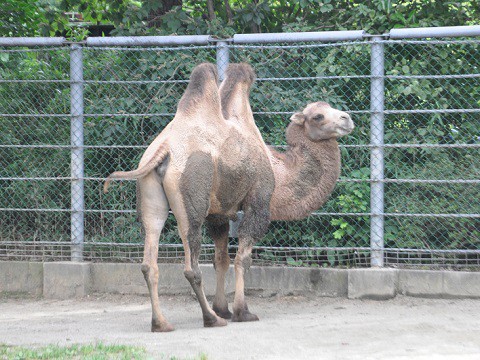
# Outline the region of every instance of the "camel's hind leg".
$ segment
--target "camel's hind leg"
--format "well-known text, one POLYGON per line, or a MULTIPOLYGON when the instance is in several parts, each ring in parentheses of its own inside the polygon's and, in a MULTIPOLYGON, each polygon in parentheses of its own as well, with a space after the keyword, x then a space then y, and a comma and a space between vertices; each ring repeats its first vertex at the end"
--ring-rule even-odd
POLYGON ((217 315, 225 319, 231 319, 232 315, 228 308, 228 303, 225 294, 225 278, 230 264, 230 260, 228 252, 228 243, 229 221, 227 217, 219 215, 215 215, 207 217, 207 225, 209 233, 215 244, 215 250, 214 265, 216 273, 216 292, 212 307, 217 315))
MULTIPOLYGON (((185 253, 185 266, 184 275, 190 283, 196 295, 202 310, 204 326, 209 327, 224 326, 227 324, 225 320, 215 314, 215 313, 209 305, 206 298, 204 291, 201 271, 199 267, 199 259, 201 247, 201 240, 202 236, 201 231, 201 223, 193 221, 188 223, 188 230, 187 241, 184 241, 185 253)), ((182 227, 179 223, 179 227, 182 227)))
POLYGON ((167 199, 158 175, 152 172, 145 177, 137 181, 137 211, 139 211, 141 220, 145 234, 144 257, 141 269, 144 275, 149 291, 152 308, 152 313, 151 332, 167 332, 175 329, 164 317, 160 309, 158 290, 159 273, 157 260, 158 256, 158 248, 159 238, 169 212, 169 207, 167 199))
POLYGON ((202 226, 207 216, 210 204, 210 194, 213 178, 213 162, 210 155, 202 152, 196 152, 190 156, 182 173, 180 179, 178 186, 172 181, 167 181, 176 174, 171 173, 166 175, 165 184, 171 208, 176 218, 180 235, 183 243, 185 254, 185 264, 184 275, 190 283, 196 295, 202 310, 204 327, 225 326, 227 323, 224 319, 216 315, 208 303, 204 292, 202 280, 202 275, 199 265, 199 258, 201 249, 202 235, 202 226))

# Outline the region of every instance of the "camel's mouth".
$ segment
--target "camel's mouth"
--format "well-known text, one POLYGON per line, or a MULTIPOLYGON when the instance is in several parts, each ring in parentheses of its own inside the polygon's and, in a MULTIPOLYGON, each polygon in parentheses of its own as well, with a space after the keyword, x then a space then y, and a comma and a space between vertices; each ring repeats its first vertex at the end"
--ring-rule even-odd
POLYGON ((354 126, 352 124, 351 126, 343 127, 340 128, 345 131, 350 132, 354 130, 354 126))
POLYGON ((340 134, 341 137, 350 133, 354 130, 354 124, 351 118, 348 114, 344 113, 341 117, 340 115, 340 119, 343 123, 340 125, 338 127, 340 134))
POLYGON ((351 133, 354 129, 354 125, 353 124, 350 126, 343 126, 339 127, 339 130, 340 136, 343 136, 351 133))

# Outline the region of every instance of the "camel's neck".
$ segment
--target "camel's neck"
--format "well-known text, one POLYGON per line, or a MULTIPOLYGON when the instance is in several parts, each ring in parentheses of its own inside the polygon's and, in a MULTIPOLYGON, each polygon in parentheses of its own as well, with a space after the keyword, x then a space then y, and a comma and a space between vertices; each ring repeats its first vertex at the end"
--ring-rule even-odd
POLYGON ((287 130, 287 142, 289 146, 286 152, 282 153, 270 148, 270 155, 275 177, 275 188, 272 198, 270 208, 272 220, 292 220, 304 218, 324 204, 333 190, 340 174, 340 155, 338 144, 335 139, 326 140, 315 143, 305 139, 302 134, 297 133, 301 130, 297 125, 291 124, 287 130))

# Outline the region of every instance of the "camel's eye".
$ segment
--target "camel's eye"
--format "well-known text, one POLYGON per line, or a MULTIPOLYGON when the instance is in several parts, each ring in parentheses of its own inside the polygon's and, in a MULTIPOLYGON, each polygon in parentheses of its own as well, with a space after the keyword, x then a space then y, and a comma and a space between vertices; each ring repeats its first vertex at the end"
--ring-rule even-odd
POLYGON ((322 114, 317 114, 319 115, 315 115, 313 118, 313 120, 317 121, 318 122, 322 121, 323 119, 324 121, 324 115, 322 114))

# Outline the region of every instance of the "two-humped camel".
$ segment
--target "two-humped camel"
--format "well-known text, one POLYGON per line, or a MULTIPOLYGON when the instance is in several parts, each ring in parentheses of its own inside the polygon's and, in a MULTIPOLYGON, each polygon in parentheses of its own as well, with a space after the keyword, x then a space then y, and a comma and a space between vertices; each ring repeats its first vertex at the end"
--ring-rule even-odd
POLYGON ((170 208, 176 218, 185 253, 184 273, 196 294, 202 310, 204 327, 225 326, 229 317, 234 321, 253 321, 259 318, 248 310, 244 294, 244 274, 250 265, 252 246, 266 233, 270 220, 287 220, 304 218, 324 203, 334 187, 340 171, 340 154, 336 138, 353 131, 353 122, 348 114, 331 108, 328 104, 320 102, 308 105, 301 113, 294 114, 287 130, 288 151, 280 153, 266 146, 254 121, 249 101, 250 88, 255 78, 252 68, 246 64, 231 64, 219 89, 215 65, 202 63, 193 70, 188 86, 178 105, 176 116, 148 147, 136 171, 111 173, 105 184, 105 192, 111 179, 137 179, 137 207, 145 234, 145 247, 142 268, 149 290, 152 306, 152 331, 170 331, 174 329, 160 311, 158 292, 158 241, 170 208), (216 294, 211 308, 208 303, 203 289, 201 272, 198 263, 202 238, 201 229, 204 222, 215 243, 215 266, 217 281, 216 294), (225 276, 231 262, 227 251, 229 223, 240 209, 245 213, 238 230, 239 244, 234 263, 235 277, 235 290, 233 314, 229 311, 225 293, 225 276))

